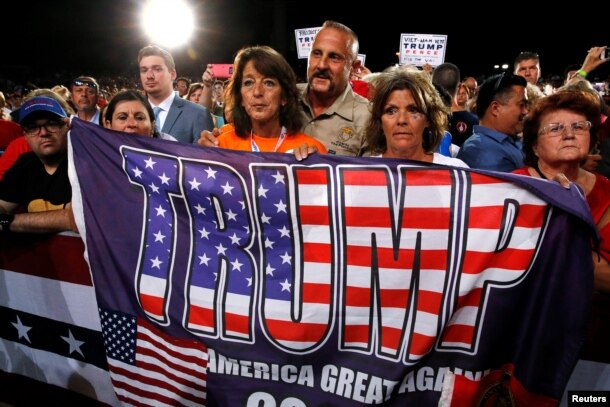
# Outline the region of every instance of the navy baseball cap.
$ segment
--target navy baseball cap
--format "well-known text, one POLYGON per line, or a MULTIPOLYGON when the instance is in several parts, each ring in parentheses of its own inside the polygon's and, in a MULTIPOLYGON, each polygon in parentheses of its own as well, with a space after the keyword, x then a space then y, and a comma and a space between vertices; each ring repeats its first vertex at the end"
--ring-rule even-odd
POLYGON ((39 112, 46 112, 51 113, 60 118, 64 118, 68 117, 66 113, 61 106, 55 99, 49 97, 39 96, 28 100, 22 104, 19 110, 19 123, 21 124, 34 113, 39 112))

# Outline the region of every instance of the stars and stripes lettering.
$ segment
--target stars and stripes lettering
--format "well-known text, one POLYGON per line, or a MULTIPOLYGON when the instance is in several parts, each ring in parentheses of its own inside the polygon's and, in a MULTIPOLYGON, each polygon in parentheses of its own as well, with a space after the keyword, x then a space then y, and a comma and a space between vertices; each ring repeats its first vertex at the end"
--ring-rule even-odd
POLYGON ((439 344, 441 349, 457 349, 472 353, 476 352, 476 347, 491 288, 508 288, 524 278, 531 267, 538 251, 545 227, 549 217, 550 206, 542 199, 513 184, 480 174, 470 174, 470 186, 468 190, 467 211, 462 218, 467 232, 461 245, 463 249, 460 255, 462 264, 459 270, 455 302, 449 311, 451 318, 448 322, 439 344))
POLYGON ((142 235, 138 268, 135 282, 141 307, 149 317, 161 323, 168 323, 168 317, 167 312, 170 275, 173 258, 174 233, 176 232, 176 215, 171 200, 172 195, 180 195, 177 159, 148 152, 144 152, 125 147, 122 151, 124 159, 124 169, 131 182, 141 186, 144 192, 142 235))
POLYGON ((188 309, 185 326, 193 332, 251 342, 253 334, 253 324, 254 292, 256 285, 254 260, 249 250, 253 240, 251 217, 249 211, 251 207, 246 191, 244 180, 232 169, 224 165, 187 161, 183 161, 184 172, 183 183, 184 194, 190 214, 193 247, 187 295, 188 309))
POLYGON ((473 351, 489 288, 510 284, 522 277, 532 260, 545 217, 546 203, 523 190, 519 199, 505 199, 495 190, 511 188, 510 184, 487 176, 451 170, 436 170, 432 182, 428 171, 404 166, 395 180, 386 168, 339 167, 338 175, 340 229, 336 228, 331 204, 334 188, 330 167, 251 165, 253 204, 249 200, 245 180, 230 167, 219 163, 179 159, 124 148, 125 167, 131 181, 144 187, 146 199, 138 285, 143 311, 159 322, 166 321, 175 230, 184 227, 190 231, 190 268, 184 283, 187 297, 184 326, 196 334, 252 343, 256 293, 260 284, 261 325, 270 341, 287 350, 307 352, 322 344, 332 328, 336 295, 340 295, 340 347, 346 350, 370 352, 412 364, 430 352, 442 332, 438 347, 473 351), (183 200, 189 215, 186 224, 174 226, 176 213, 173 200, 183 200), (338 293, 334 254, 339 241, 341 245, 342 280, 338 293), (256 248, 261 252, 259 265, 254 262, 256 248), (260 232, 254 240, 253 218, 260 232), (494 265, 512 263, 511 269, 494 265))
POLYGON ((440 333, 444 331, 440 347, 472 350, 480 327, 478 323, 484 314, 486 294, 490 287, 511 284, 523 277, 533 259, 547 208, 545 202, 524 191, 519 200, 505 200, 498 190, 512 187, 508 183, 481 175, 470 177, 454 170, 436 170, 432 183, 429 170, 403 169, 397 186, 386 169, 367 170, 343 167, 340 171, 341 219, 345 232, 343 236, 344 275, 342 311, 341 347, 370 352, 373 344, 377 344, 376 353, 398 359, 404 351, 404 363, 414 363, 432 350, 440 333), (489 265, 513 263, 511 270, 501 270, 489 265), (480 211, 486 211, 486 216, 481 216, 480 211))
POLYGON ((333 184, 328 167, 303 168, 282 166, 265 166, 254 168, 254 188, 256 195, 256 207, 262 247, 261 263, 262 289, 261 307, 262 323, 269 339, 283 348, 302 352, 309 351, 323 342, 331 329, 335 273, 334 266, 333 217, 329 200, 332 195, 333 184))

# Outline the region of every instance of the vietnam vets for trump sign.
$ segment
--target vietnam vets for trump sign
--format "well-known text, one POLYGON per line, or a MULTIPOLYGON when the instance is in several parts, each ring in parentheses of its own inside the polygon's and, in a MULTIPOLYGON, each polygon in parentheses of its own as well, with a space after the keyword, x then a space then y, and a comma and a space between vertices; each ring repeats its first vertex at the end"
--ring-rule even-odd
POLYGON ((422 66, 426 64, 430 64, 434 67, 444 63, 447 43, 447 35, 421 34, 401 34, 400 43, 400 64, 409 64, 417 66, 422 66))
POLYGON ((510 394, 523 403, 553 404, 561 397, 583 340, 592 284, 590 235, 592 230, 586 204, 576 187, 566 190, 551 182, 519 176, 472 171, 407 161, 313 155, 300 164, 290 154, 252 153, 194 146, 114 132, 75 119, 70 136, 70 169, 77 222, 84 240, 96 290, 111 375, 120 399, 131 403, 158 397, 167 404, 298 406, 371 404, 404 405, 469 404, 491 394, 510 394))
POLYGON ((295 29, 295 37, 298 59, 307 59, 311 50, 315 37, 322 27, 312 27, 314 28, 295 29))

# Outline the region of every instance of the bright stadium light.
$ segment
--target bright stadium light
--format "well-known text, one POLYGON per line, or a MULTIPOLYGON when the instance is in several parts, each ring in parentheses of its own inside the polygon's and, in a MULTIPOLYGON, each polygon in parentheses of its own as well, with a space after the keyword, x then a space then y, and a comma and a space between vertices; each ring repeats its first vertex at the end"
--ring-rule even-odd
POLYGON ((178 47, 188 42, 193 34, 195 25, 193 9, 184 0, 148 0, 142 9, 141 20, 142 26, 145 32, 152 42, 170 48, 178 47))

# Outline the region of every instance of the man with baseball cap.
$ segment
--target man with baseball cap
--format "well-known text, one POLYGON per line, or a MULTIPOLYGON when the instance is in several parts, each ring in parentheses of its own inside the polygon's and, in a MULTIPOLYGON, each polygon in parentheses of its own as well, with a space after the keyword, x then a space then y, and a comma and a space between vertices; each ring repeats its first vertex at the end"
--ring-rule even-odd
POLYGON ((6 173, 0 184, 0 228, 3 233, 11 232, 55 232, 75 229, 70 205, 71 197, 71 189, 68 177, 67 164, 67 115, 57 100, 50 97, 38 96, 25 101, 19 110, 19 121, 32 152, 23 154, 6 173), (12 214, 17 210, 28 212, 12 214))

